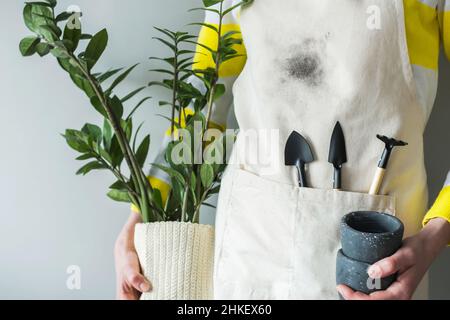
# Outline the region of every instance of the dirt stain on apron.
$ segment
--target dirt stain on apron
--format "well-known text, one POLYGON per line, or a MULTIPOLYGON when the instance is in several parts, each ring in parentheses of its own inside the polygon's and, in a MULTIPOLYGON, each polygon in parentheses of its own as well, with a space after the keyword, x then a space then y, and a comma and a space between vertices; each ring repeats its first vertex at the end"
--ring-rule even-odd
POLYGON ((293 55, 286 59, 284 66, 285 72, 289 78, 303 82, 306 85, 310 87, 317 87, 322 85, 325 74, 322 60, 324 51, 319 48, 323 45, 318 41, 314 39, 306 39, 302 44, 295 47, 292 49, 293 55))

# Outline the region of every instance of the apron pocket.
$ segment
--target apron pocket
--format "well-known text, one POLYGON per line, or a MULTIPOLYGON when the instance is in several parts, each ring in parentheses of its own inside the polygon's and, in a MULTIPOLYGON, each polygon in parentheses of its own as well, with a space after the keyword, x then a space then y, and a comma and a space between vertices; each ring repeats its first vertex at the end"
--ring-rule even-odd
POLYGON ((221 223, 216 232, 223 234, 217 247, 215 282, 215 299, 337 299, 335 274, 336 256, 338 250, 341 246, 339 230, 341 218, 349 212, 369 210, 395 214, 395 198, 390 196, 373 196, 366 194, 333 190, 326 190, 303 188, 270 180, 236 168, 229 167, 225 194, 227 199, 223 198, 223 205, 218 208, 221 223))
POLYGON ((337 252, 340 247, 340 234, 339 230, 341 218, 348 213, 356 211, 378 211, 395 215, 395 198, 390 196, 374 196, 366 194, 333 190, 324 190, 299 188, 298 206, 295 218, 295 227, 294 238, 295 246, 292 297, 296 299, 337 299, 335 274, 336 256, 337 252))
POLYGON ((219 254, 216 261, 217 265, 215 288, 215 298, 222 299, 287 299, 292 278, 292 267, 294 224, 297 205, 298 190, 296 187, 262 178, 254 174, 235 168, 229 168, 231 172, 232 185, 229 194, 230 200, 223 211, 223 236, 219 254))

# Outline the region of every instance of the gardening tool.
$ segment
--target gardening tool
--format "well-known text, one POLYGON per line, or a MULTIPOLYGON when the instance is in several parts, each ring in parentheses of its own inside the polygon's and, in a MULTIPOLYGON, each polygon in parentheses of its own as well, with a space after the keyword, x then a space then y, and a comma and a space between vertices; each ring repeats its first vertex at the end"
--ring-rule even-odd
POLYGON ((329 156, 328 159, 329 163, 333 164, 334 169, 333 184, 333 189, 340 190, 342 186, 342 168, 343 164, 347 162, 347 157, 345 139, 343 131, 341 126, 339 122, 337 122, 333 132, 330 144, 329 156))
POLYGON ((310 146, 306 139, 302 135, 295 131, 293 131, 288 140, 286 144, 285 153, 285 166, 296 166, 298 172, 299 186, 303 188, 308 187, 305 168, 306 164, 314 161, 314 157, 310 146))
POLYGON ((378 139, 385 143, 385 148, 379 162, 378 167, 373 180, 369 193, 371 195, 377 195, 381 186, 393 149, 398 146, 405 146, 409 144, 407 143, 393 138, 389 138, 385 136, 377 135, 378 139))

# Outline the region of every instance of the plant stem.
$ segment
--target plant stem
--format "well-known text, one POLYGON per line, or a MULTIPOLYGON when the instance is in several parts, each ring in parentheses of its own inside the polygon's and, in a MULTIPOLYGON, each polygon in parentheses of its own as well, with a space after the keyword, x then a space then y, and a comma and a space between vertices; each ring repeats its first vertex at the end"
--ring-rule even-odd
POLYGON ((219 14, 218 37, 216 56, 215 63, 215 72, 214 77, 211 83, 211 87, 208 99, 208 106, 206 120, 206 128, 208 128, 211 119, 213 106, 214 103, 215 91, 219 75, 220 66, 220 62, 221 56, 220 57, 221 37, 222 33, 223 15, 223 0, 220 4, 219 14))
POLYGON ((97 84, 88 70, 86 70, 76 57, 71 52, 67 52, 69 55, 75 62, 77 66, 86 78, 94 91, 107 115, 110 123, 117 135, 117 139, 134 181, 139 186, 141 200, 139 202, 140 206, 139 207, 144 222, 150 222, 150 203, 148 195, 143 183, 142 176, 145 176, 138 164, 123 130, 118 120, 106 100, 101 88, 97 84))
POLYGON ((199 223, 200 221, 200 212, 202 205, 206 199, 206 197, 211 189, 212 189, 212 185, 206 190, 205 190, 197 206, 196 206, 193 218, 193 223, 199 223))
MULTIPOLYGON (((171 129, 172 139, 175 140, 175 120, 176 102, 177 98, 178 80, 178 42, 179 41, 175 40, 175 44, 174 63, 174 71, 172 99, 172 118, 171 129)), ((181 118, 179 118, 179 122, 181 122, 181 118)))
POLYGON ((190 186, 186 185, 183 198, 182 211, 181 220, 182 222, 186 222, 188 220, 186 219, 187 213, 188 195, 189 191, 189 187, 190 186))

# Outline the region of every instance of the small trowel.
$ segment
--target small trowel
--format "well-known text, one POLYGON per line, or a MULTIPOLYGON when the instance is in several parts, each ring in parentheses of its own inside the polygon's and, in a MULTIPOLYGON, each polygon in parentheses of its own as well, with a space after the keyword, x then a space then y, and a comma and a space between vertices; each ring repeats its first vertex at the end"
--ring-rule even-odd
POLYGON ((340 190, 342 187, 342 167, 347 161, 347 156, 345 139, 343 131, 341 126, 338 121, 334 128, 330 144, 330 147, 328 161, 332 164, 334 168, 333 185, 333 189, 340 190))
POLYGON ((371 195, 378 195, 381 185, 383 181, 386 170, 392 153, 392 151, 395 147, 408 145, 408 143, 398 140, 384 136, 378 135, 377 136, 378 139, 385 143, 385 148, 378 164, 378 167, 373 180, 369 193, 371 195))
POLYGON ((285 153, 285 166, 295 166, 297 169, 299 182, 299 186, 304 188, 308 187, 308 186, 305 168, 306 164, 314 161, 314 157, 310 146, 306 139, 302 135, 295 131, 290 135, 290 136, 286 144, 285 153))

